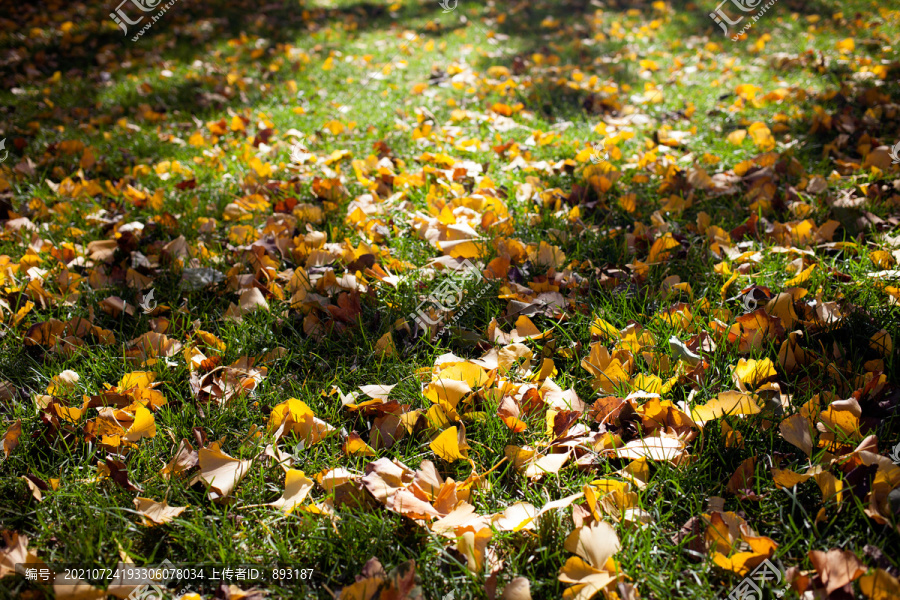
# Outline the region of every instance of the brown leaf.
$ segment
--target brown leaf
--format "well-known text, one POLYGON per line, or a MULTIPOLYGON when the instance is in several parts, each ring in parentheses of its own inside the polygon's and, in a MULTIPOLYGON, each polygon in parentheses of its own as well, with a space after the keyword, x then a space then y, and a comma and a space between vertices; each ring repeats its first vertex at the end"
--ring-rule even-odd
POLYGON ((199 464, 199 456, 187 439, 182 439, 175 455, 163 469, 160 473, 165 479, 169 479, 173 475, 177 476, 193 468, 199 464))
POLYGON ((388 576, 378 559, 374 557, 366 562, 360 574, 356 576, 356 582, 342 589, 337 596, 338 600, 372 600, 376 595, 388 576))
POLYGON ((6 431, 0 440, 0 445, 2 448, 6 458, 8 458, 13 451, 19 444, 19 438, 22 432, 22 426, 20 418, 14 422, 6 431))
POLYGON ((779 426, 779 430, 786 441, 799 448, 808 456, 811 456, 813 445, 811 433, 813 429, 813 425, 810 419, 799 413, 797 413, 782 421, 779 426))
POLYGON ((128 478, 127 469, 124 462, 110 458, 105 461, 98 463, 98 476, 100 479, 109 478, 124 489, 128 491, 135 491, 140 492, 142 489, 134 485, 128 478))
MULTIPOLYGON (((686 548, 696 553, 703 555, 707 553, 702 518, 696 516, 689 519, 672 539, 674 544, 681 544, 684 540, 689 539, 689 542, 686 548)), ((702 557, 689 555, 690 559, 694 561, 702 560, 702 557)))
POLYGON ((729 480, 726 489, 731 493, 737 495, 747 491, 752 492, 754 488, 755 475, 756 457, 752 456, 741 463, 729 480))
POLYGON ((12 383, 8 381, 0 380, 0 403, 5 404, 13 400, 16 396, 16 388, 12 383))
POLYGON ((579 411, 560 411, 554 416, 553 425, 553 433, 554 437, 559 438, 567 434, 570 428, 578 419, 583 414, 579 411))
POLYGON ((191 482, 191 484, 201 481, 209 487, 209 496, 211 500, 220 500, 230 495, 234 488, 246 474, 252 464, 252 460, 244 460, 236 459, 224 453, 216 447, 212 448, 201 448, 198 453, 198 459, 200 471, 191 482))
POLYGON ((399 416, 392 414, 388 414, 373 419, 373 424, 369 434, 369 444, 375 449, 388 449, 405 436, 407 432, 406 428, 402 420, 399 416))
POLYGON ((530 583, 528 579, 524 577, 516 577, 505 588, 501 597, 501 600, 533 600, 530 591, 530 583))
POLYGON ((818 573, 818 578, 825 587, 828 595, 850 583, 865 573, 867 568, 851 551, 845 551, 835 548, 826 552, 818 551, 809 551, 809 558, 818 573))
POLYGON ((379 600, 424 600, 423 590, 418 586, 419 578, 416 573, 414 560, 409 560, 390 571, 387 575, 387 580, 385 586, 380 592, 379 600))

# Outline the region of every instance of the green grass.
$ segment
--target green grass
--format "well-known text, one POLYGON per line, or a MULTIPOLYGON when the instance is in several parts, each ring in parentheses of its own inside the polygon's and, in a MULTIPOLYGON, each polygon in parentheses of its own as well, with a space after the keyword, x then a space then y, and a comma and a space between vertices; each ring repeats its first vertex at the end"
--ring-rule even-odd
MULTIPOLYGON (((528 342, 535 358, 553 358, 560 388, 573 388, 588 405, 599 397, 580 361, 591 351, 590 323, 599 315, 619 330, 637 322, 654 336, 656 353, 671 356, 667 339, 691 335, 655 317, 678 300, 660 287, 673 274, 692 285, 696 331, 712 332, 713 315, 698 310, 700 300, 741 315, 740 289, 753 283, 780 294, 795 273, 773 237, 734 236, 762 259, 721 298, 720 261, 696 226, 701 211, 728 233, 755 214, 745 193, 716 195, 664 174, 660 165, 636 166, 661 126, 694 132, 682 148, 663 150, 684 171, 699 163, 713 176, 762 153, 749 137, 738 147, 726 135, 756 122, 786 125, 774 134, 781 158, 773 205, 755 210, 763 226, 794 221, 842 221, 834 241, 860 241, 857 252, 810 243, 818 268, 802 287, 823 301, 839 300, 845 317, 836 328, 804 327, 803 347, 821 355, 823 362, 777 378, 794 408, 827 391, 846 399, 856 389, 828 376, 825 364, 837 363, 845 380, 878 356, 868 341, 881 328, 900 341, 900 310, 866 275, 880 270, 872 252, 893 249, 887 236, 897 236, 897 203, 887 195, 865 206, 885 222, 878 231, 863 230, 824 200, 865 185, 896 184, 898 174, 845 169, 834 159, 859 161, 857 128, 884 145, 900 141, 900 120, 858 100, 868 87, 898 102, 897 66, 883 79, 858 77, 863 68, 896 62, 900 15, 873 1, 853 0, 832 7, 782 0, 737 44, 723 37, 707 15, 712 5, 674 2, 664 8, 621 2, 461 3, 446 15, 435 1, 403 0, 396 3, 314 0, 257 6, 246 3, 179 2, 136 44, 113 27, 104 3, 61 7, 40 18, 17 6, 0 27, 1 53, 23 57, 2 65, 0 129, 10 153, 0 172, 10 189, 2 197, 39 226, 39 237, 54 247, 113 239, 112 221, 144 223, 144 235, 133 248, 124 239, 113 260, 126 268, 132 249, 152 258, 179 235, 207 250, 198 265, 253 276, 248 249, 228 237, 227 205, 251 193, 315 204, 313 177, 343 176, 349 193, 312 226, 334 244, 360 245, 368 234, 345 219, 347 203, 370 191, 357 180, 350 160, 378 159, 374 143, 385 142, 395 159, 395 176, 420 173, 426 151, 482 165, 509 212, 512 240, 558 245, 577 278, 565 289, 567 318, 531 317, 552 339, 528 342), (630 107, 645 118, 620 145, 622 178, 603 197, 591 189, 575 156, 590 143, 600 143, 597 124, 622 118, 630 107), (50 186, 77 174, 81 157, 50 146, 73 139, 93 148, 97 163, 83 169, 85 178, 164 194, 162 207, 132 204, 117 193, 65 199, 50 186), (652 240, 625 238, 662 223, 682 239, 684 251, 613 288, 600 285, 600 271, 645 261, 652 240), (256 185, 244 153, 264 119, 272 123, 270 162, 283 194, 256 185), (332 165, 288 170, 291 128, 309 136, 309 150, 322 159, 341 149, 353 154, 332 165), (812 131, 816 108, 853 122, 852 143, 828 155, 841 130, 812 131), (791 91, 787 99, 735 106, 739 84, 791 91), (207 124, 237 115, 250 119, 245 132, 222 134, 214 159, 207 124), (496 103, 519 104, 512 129, 498 131, 481 117, 496 103), (545 168, 503 170, 510 160, 491 148, 510 143, 545 168), (561 202, 515 199, 526 181, 557 192, 561 202), (819 197, 805 192, 804 178, 841 173, 819 197), (161 179, 152 169, 163 160, 178 161, 193 173, 161 179), (660 87, 665 101, 646 105, 633 99, 649 81, 660 87), (660 207, 673 194, 693 203, 682 212, 665 213, 660 207), (167 136, 187 141, 198 128, 208 140, 203 147, 174 143, 167 136), (415 140, 412 132, 428 120, 434 126, 430 138, 415 140), (550 145, 530 145, 535 133, 559 135, 550 145), (356 126, 335 136, 326 129, 331 120, 356 126), (854 37, 857 49, 842 56, 835 44, 854 37), (617 203, 627 193, 637 194, 632 213, 617 203), (809 204, 804 217, 790 213, 791 200, 809 204), (567 218, 584 189, 580 220, 567 218), (216 218, 214 231, 201 232, 200 218, 216 218), (470 138, 483 143, 471 152, 457 146, 470 138), (592 100, 605 101, 602 113, 584 110, 592 100), (784 68, 773 64, 779 55, 797 60, 784 68), (714 166, 697 162, 707 153, 720 159, 714 166), (638 65, 646 58, 659 66, 653 73, 638 65), (11 171, 27 156, 34 168, 11 171), (432 78, 423 95, 409 91, 432 78), (195 189, 175 187, 193 177, 195 189), (165 116, 154 122, 144 108, 165 116)), ((184 356, 150 366, 168 403, 154 414, 158 432, 126 452, 128 475, 140 494, 94 478, 107 453, 78 434, 47 433, 33 398, 45 392, 51 378, 70 368, 81 376, 70 406, 142 368, 123 359, 124 344, 151 330, 147 315, 111 316, 100 309, 108 295, 137 304, 137 290, 120 279, 99 290, 81 282, 78 300, 35 306, 16 327, 1 307, 0 380, 11 382, 20 395, 0 402, 1 427, 22 421, 20 444, 0 465, 0 528, 29 536, 29 547, 50 565, 113 566, 122 556, 142 564, 287 565, 316 571, 309 583, 259 586, 274 598, 332 598, 375 556, 388 571, 414 559, 424 598, 486 598, 487 573, 473 573, 449 541, 372 500, 364 508, 337 507, 335 519, 248 505, 272 502, 284 491, 284 470, 260 453, 274 439, 266 427, 273 406, 297 397, 334 428, 367 436, 371 420, 342 408, 331 386, 346 393, 368 384, 398 384, 391 397, 418 410, 430 407, 416 373, 447 352, 478 359, 491 345, 484 334, 494 317, 509 332, 499 281, 461 317, 456 330, 432 341, 394 330, 440 282, 422 278, 420 268, 441 253, 414 232, 407 209, 394 207, 385 213, 378 264, 410 263, 399 287, 369 283, 359 314, 342 331, 308 336, 301 312, 276 298, 238 324, 221 318, 237 296, 233 288, 188 292, 165 260, 153 275, 157 302, 171 307, 169 336, 184 343, 199 328, 226 342, 221 365, 285 348, 256 390, 221 407, 196 402, 184 356), (194 444, 197 427, 231 456, 254 461, 230 503, 212 503, 201 485, 159 475, 183 438, 194 444), (87 343, 69 355, 23 344, 28 326, 54 318, 65 321, 78 316, 112 332, 116 344, 87 343), (136 494, 188 509, 169 524, 145 528, 132 506, 136 494), (60 481, 35 501, 22 476, 60 481), (399 355, 383 359, 375 351, 377 341, 392 330, 399 355)), ((809 551, 842 548, 879 567, 867 545, 880 549, 895 574, 900 565, 900 516, 883 526, 866 516, 860 499, 847 490, 840 507, 810 480, 790 490, 776 488, 769 467, 805 471, 807 460, 763 414, 708 423, 689 446, 690 464, 651 463, 651 480, 638 493, 638 506, 653 518, 645 527, 617 523, 622 570, 644 598, 722 598, 742 579, 672 537, 715 496, 778 544, 776 563, 810 571, 809 551), (741 500, 725 491, 732 472, 755 455, 758 501, 741 500), (745 438, 743 447, 726 447, 720 430, 725 421, 745 438)), ((568 508, 546 514, 533 532, 495 532, 489 547, 502 564, 497 591, 517 575, 530 579, 533 599, 559 598, 567 587, 556 578, 571 553, 562 547, 574 525, 568 508)), ((518 501, 543 506, 627 465, 612 456, 583 471, 571 465, 532 483, 504 462, 470 500, 479 515, 491 515, 518 501)), ((396 459, 413 469, 432 459, 444 477, 465 481, 473 468, 436 459, 425 430, 372 457, 345 456, 340 433, 299 452, 297 467, 310 476, 338 466, 360 473, 376 458, 396 459)), ((524 418, 529 429, 514 434, 496 417, 497 403, 479 398, 474 408, 487 416, 465 422, 470 457, 480 474, 501 462, 507 445, 539 447, 549 442, 543 413, 524 418)), ((677 384, 664 398, 698 405, 733 387, 730 368, 742 358, 777 359, 780 343, 770 339, 748 355, 719 339, 703 384, 677 384)), ((430 174, 423 185, 405 188, 404 207, 427 213, 429 202, 472 193, 465 177, 452 195, 430 174)), ((895 402, 890 413, 866 421, 885 455, 900 439, 895 402)), ((0 280, 0 296, 14 312, 27 301, 22 271, 0 280)), ((0 596, 37 598, 44 590, 15 575, 0 580, 0 596)), ((30 237, 0 234, 0 254, 21 263, 30 237)), ((62 269, 58 260, 39 248, 39 266, 55 277, 62 269)), ((900 375, 895 355, 884 358, 884 375, 893 386, 900 375)), ((520 265, 523 285, 546 273, 537 264, 520 265)), ((261 232, 273 208, 239 222, 261 232)), ((275 273, 303 265, 287 255, 274 266, 275 273)), ((635 374, 654 372, 643 356, 635 355, 635 374)), ((310 499, 322 503, 329 495, 317 484, 310 499)), ((289 437, 277 444, 286 452, 298 442, 289 437)), ((215 592, 209 582, 197 590, 206 598, 215 592)), ((339 259, 335 275, 354 272, 339 259)), ((290 238, 308 233, 302 219, 290 238)), ((484 264, 500 254, 489 244, 484 264)))

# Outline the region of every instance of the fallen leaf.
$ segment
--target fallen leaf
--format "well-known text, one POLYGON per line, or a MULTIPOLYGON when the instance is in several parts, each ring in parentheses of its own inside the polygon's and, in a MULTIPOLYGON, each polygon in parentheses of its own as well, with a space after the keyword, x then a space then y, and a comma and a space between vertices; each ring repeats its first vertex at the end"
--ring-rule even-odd
POLYGON ((811 456, 813 447, 812 437, 811 433, 814 429, 811 420, 801 414, 797 413, 783 420, 779 425, 779 429, 784 439, 795 446, 801 449, 807 456, 811 456))
POLYGON ((826 552, 813 550, 809 552, 809 558, 826 589, 828 595, 862 576, 866 571, 865 565, 851 552, 838 549, 832 549, 826 552))
POLYGON ((224 453, 217 448, 212 449, 201 448, 198 453, 198 459, 200 471, 191 482, 192 485, 199 481, 208 487, 208 492, 210 500, 220 500, 230 495, 235 487, 246 474, 253 461, 236 459, 224 453))
POLYGON ((430 445, 431 450, 440 458, 446 461, 451 462, 467 459, 468 455, 468 446, 465 441, 465 430, 454 426, 445 430, 434 439, 430 445))
POLYGON ((895 600, 900 597, 900 581, 884 570, 879 568, 874 573, 861 577, 859 581, 860 589, 864 595, 872 600, 895 600))
POLYGON ((138 497, 133 501, 137 511, 142 517, 143 526, 151 527, 167 523, 179 516, 186 510, 186 507, 170 507, 164 499, 161 503, 148 498, 138 497))
POLYGON ((729 391, 721 393, 705 405, 695 407, 691 413, 692 419, 699 424, 719 418, 725 415, 749 415, 758 414, 761 410, 758 404, 747 394, 735 391, 729 391))
POLYGON ((8 427, 0 441, 5 457, 8 458, 13 451, 19 444, 19 438, 22 432, 22 425, 21 420, 16 420, 13 424, 8 427))

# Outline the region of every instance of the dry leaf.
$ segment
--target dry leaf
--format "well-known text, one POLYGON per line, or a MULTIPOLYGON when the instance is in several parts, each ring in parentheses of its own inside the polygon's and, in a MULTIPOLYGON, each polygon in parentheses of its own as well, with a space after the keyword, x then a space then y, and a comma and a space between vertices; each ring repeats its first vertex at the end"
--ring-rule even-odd
POLYGON ((142 517, 142 522, 144 526, 151 527, 167 523, 171 521, 182 514, 187 507, 170 507, 164 499, 161 503, 148 498, 138 497, 133 500, 137 511, 142 517))
POLYGON ((0 441, 5 457, 8 458, 13 451, 19 444, 19 438, 22 432, 21 420, 16 420, 13 424, 9 426, 0 441))
POLYGON ((208 492, 210 500, 219 500, 229 496, 235 487, 246 474, 253 461, 236 459, 224 453, 218 449, 201 448, 198 453, 198 459, 200 471, 191 482, 192 485, 199 481, 208 486, 208 492))

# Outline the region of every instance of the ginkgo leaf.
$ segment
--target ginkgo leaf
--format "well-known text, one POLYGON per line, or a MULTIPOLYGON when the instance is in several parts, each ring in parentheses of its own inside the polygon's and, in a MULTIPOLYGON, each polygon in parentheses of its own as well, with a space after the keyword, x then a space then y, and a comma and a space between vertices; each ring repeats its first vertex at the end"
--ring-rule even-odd
POLYGON ((810 433, 814 430, 812 422, 806 417, 799 413, 790 416, 779 424, 779 429, 785 440, 802 450, 807 456, 811 456, 813 447, 812 434, 810 433))
POLYGON ((520 414, 520 409, 513 398, 506 396, 501 401, 497 413, 501 418, 506 426, 514 432, 519 433, 527 429, 527 425, 523 421, 519 419, 520 414))
POLYGON ((286 402, 276 405, 270 414, 268 425, 268 429, 275 432, 277 438, 292 432, 297 435, 307 447, 318 442, 335 431, 335 428, 315 416, 312 410, 302 401, 291 397, 286 402))
POLYGON ((0 579, 16 573, 21 569, 21 565, 27 563, 36 567, 45 567, 44 562, 39 558, 34 550, 28 548, 29 538, 16 532, 3 530, 2 535, 6 547, 0 548, 0 579))
POLYGON ((572 532, 566 540, 565 547, 568 551, 577 554, 595 568, 602 569, 610 558, 620 549, 619 539, 613 527, 604 521, 599 521, 588 526, 584 526, 572 532))
POLYGON ((388 397, 396 385, 363 385, 358 389, 371 398, 384 401, 388 400, 388 397))
POLYGON ((570 453, 555 453, 540 456, 536 456, 525 463, 523 471, 523 475, 529 479, 538 479, 548 475, 556 474, 570 458, 570 453))
POLYGON ((834 591, 843 587, 863 575, 866 571, 866 567, 852 552, 838 549, 834 549, 824 552, 815 550, 809 551, 809 558, 825 586, 826 593, 830 595, 834 591))
POLYGON ((743 141, 747 135, 747 130, 740 129, 732 132, 727 136, 727 140, 734 145, 741 145, 743 141))
POLYGON ((19 444, 19 438, 22 432, 22 425, 21 420, 16 420, 13 424, 8 427, 0 440, 0 445, 3 449, 4 455, 8 458, 13 451, 19 444))
POLYGON ((152 413, 146 408, 142 406, 138 406, 135 412, 133 425, 122 435, 122 439, 130 442, 134 442, 142 438, 153 438, 156 434, 156 428, 155 419, 152 413))
POLYGON ((465 444, 464 435, 464 431, 454 426, 445 430, 434 439, 430 445, 431 450, 440 458, 449 462, 466 459, 468 455, 467 451, 469 447, 465 444))
POLYGON ((477 530, 471 527, 462 527, 457 530, 457 550, 464 556, 467 561, 467 566, 470 571, 477 573, 483 570, 487 545, 493 534, 491 527, 484 527, 477 530))
POLYGON ((760 361, 741 359, 733 371, 733 378, 737 386, 744 392, 758 388, 763 382, 777 375, 771 360, 767 358, 760 361))
POLYGON ((729 391, 721 393, 704 405, 695 407, 691 413, 692 419, 698 423, 704 423, 718 418, 725 415, 749 415, 758 414, 761 409, 755 400, 747 394, 735 391, 729 391))
POLYGON ((359 435, 354 432, 351 432, 344 443, 343 448, 343 453, 350 455, 375 456, 376 454, 375 450, 365 443, 359 435))
POLYGON ((142 525, 150 527, 167 523, 179 516, 185 511, 187 507, 171 507, 164 499, 161 503, 148 498, 138 497, 134 501, 135 508, 142 517, 142 525))
POLYGON ((280 509, 286 514, 291 512, 294 508, 305 500, 314 485, 313 480, 307 477, 302 470, 288 469, 285 475, 284 493, 281 497, 274 501, 265 505, 248 505, 243 508, 262 506, 270 506, 280 509))
POLYGON ((217 449, 201 448, 198 453, 200 471, 191 484, 200 481, 209 488, 209 499, 216 500, 229 496, 237 485, 247 473, 252 463, 252 460, 242 460, 234 458, 217 449))
POLYGON ((667 461, 678 465, 686 456, 686 444, 679 439, 672 437, 649 437, 633 440, 615 450, 616 455, 621 458, 636 460, 645 459, 657 461, 667 461))
POLYGON ((449 411, 454 411, 461 400, 472 391, 471 387, 464 381, 453 379, 438 379, 427 387, 424 392, 425 397, 449 411))
POLYGON ((444 369, 435 377, 436 383, 446 386, 446 380, 456 380, 464 382, 470 389, 474 389, 484 384, 489 379, 483 368, 470 362, 459 362, 444 369))
POLYGON ((677 337, 673 336, 669 340, 669 344, 672 351, 675 355, 676 359, 683 360, 691 366, 698 366, 702 361, 701 356, 693 352, 682 342, 677 337))
POLYGON ((382 336, 376 343, 374 351, 377 356, 388 358, 389 357, 397 357, 397 350, 393 338, 392 332, 389 331, 382 336))
POLYGON ((161 471, 161 475, 167 479, 173 475, 180 475, 198 465, 199 463, 199 456, 190 443, 186 440, 182 440, 174 456, 161 471))
POLYGON ((504 589, 500 600, 532 600, 530 588, 530 581, 524 577, 516 577, 509 582, 504 589))
POLYGON ((818 264, 813 264, 806 269, 800 272, 794 277, 785 282, 785 287, 792 287, 802 285, 808 281, 812 273, 816 268, 818 264))
POLYGON ((864 595, 872 600, 890 600, 900 597, 900 581, 885 570, 878 568, 872 573, 864 576, 859 579, 859 583, 860 589, 864 595))
POLYGON ((764 151, 768 151, 774 149, 775 145, 775 141, 771 131, 764 123, 756 122, 751 124, 748 130, 750 136, 757 147, 764 151))
POLYGON ((501 513, 495 516, 492 520, 494 527, 501 531, 518 531, 523 529, 530 530, 535 529, 536 524, 535 522, 538 517, 538 511, 533 505, 523 502, 518 502, 508 507, 501 513))

